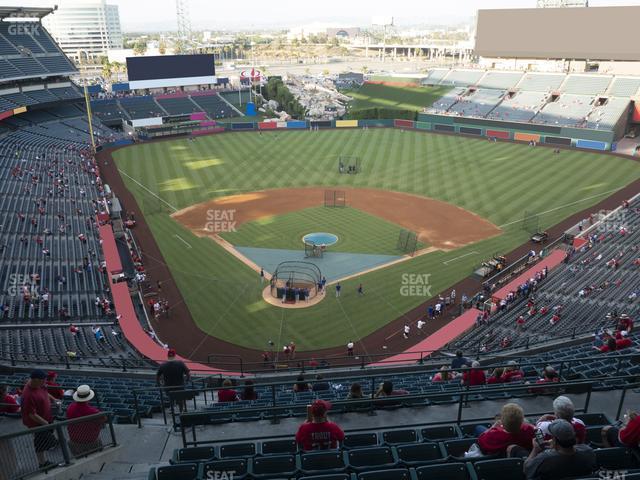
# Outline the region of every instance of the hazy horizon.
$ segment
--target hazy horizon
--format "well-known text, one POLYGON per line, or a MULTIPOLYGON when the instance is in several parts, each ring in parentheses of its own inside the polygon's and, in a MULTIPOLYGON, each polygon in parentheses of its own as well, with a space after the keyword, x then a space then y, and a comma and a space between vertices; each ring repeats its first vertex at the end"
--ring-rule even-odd
MULTIPOLYGON (((189 0, 189 7, 192 26, 195 30, 238 30, 287 28, 315 23, 332 23, 344 26, 369 26, 373 16, 393 16, 397 25, 454 24, 470 20, 478 9, 497 8, 534 8, 537 0, 457 0, 453 1, 431 0, 398 0, 392 4, 387 1, 373 0, 365 2, 325 0, 319 7, 302 1, 282 0, 275 6, 254 0, 247 0, 237 4, 233 2, 219 3, 203 0, 189 0)), ((176 30, 176 15, 175 0, 108 0, 107 3, 119 6, 121 24, 124 32, 176 30)), ((51 7, 56 4, 63 4, 65 0, 23 0, 18 2, 0 1, 0 6, 36 6, 51 7)), ((590 0, 590 6, 640 5, 640 0, 590 0)))

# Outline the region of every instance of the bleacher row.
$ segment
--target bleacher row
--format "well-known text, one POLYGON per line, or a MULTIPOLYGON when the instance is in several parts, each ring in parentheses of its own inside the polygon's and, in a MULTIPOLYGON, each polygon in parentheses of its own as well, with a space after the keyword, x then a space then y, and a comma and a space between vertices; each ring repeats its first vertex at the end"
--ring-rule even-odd
POLYGON ((39 22, 20 22, 20 28, 15 28, 16 23, 2 21, 0 25, 0 79, 18 79, 28 77, 43 77, 51 75, 67 74, 75 72, 76 68, 57 46, 49 34, 39 22))
POLYGON ((449 85, 455 88, 425 110, 429 113, 438 113, 510 121, 589 128, 599 130, 612 130, 629 109, 630 99, 640 88, 640 78, 577 74, 568 75, 470 70, 451 70, 438 69, 430 71, 422 83, 429 85, 449 85))
POLYGON ((627 314, 634 319, 640 311, 640 280, 638 260, 640 256, 637 246, 640 242, 640 202, 635 201, 631 205, 606 219, 590 237, 590 242, 572 255, 569 262, 559 265, 540 286, 535 294, 537 311, 546 306, 548 312, 542 316, 539 312, 529 317, 526 298, 513 303, 504 311, 491 315, 488 324, 479 326, 455 341, 454 348, 470 349, 489 352, 500 350, 500 342, 507 336, 511 341, 511 347, 518 347, 548 341, 558 337, 569 336, 576 332, 594 332, 602 326, 611 327, 606 316, 615 311, 619 314, 627 314), (554 325, 550 324, 553 308, 562 305, 561 320, 554 325), (522 315, 526 320, 522 331, 518 330, 515 320, 522 315), (612 263, 614 259, 618 263, 615 268, 612 263))
POLYGON ((43 103, 59 102, 61 100, 73 100, 80 99, 82 96, 79 90, 74 86, 56 86, 50 85, 46 88, 42 85, 38 85, 37 89, 27 90, 24 86, 22 92, 14 92, 12 88, 10 93, 0 91, 0 111, 5 111, 24 106, 28 106, 43 103))
POLYGON ((103 121, 107 122, 129 118, 134 119, 174 115, 186 115, 197 112, 205 112, 210 119, 219 119, 237 116, 239 114, 231 106, 216 93, 212 92, 211 94, 190 95, 175 97, 131 96, 118 98, 92 100, 92 112, 103 121))

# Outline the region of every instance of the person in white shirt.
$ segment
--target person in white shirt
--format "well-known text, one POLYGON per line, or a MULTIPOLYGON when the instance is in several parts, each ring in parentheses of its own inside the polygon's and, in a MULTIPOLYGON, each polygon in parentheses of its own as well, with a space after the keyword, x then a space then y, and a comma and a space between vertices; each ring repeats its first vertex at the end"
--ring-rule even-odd
POLYGON ((405 339, 409 337, 410 327, 407 325, 404 326, 404 331, 403 335, 405 339))
POLYGON ((425 323, 421 318, 417 323, 417 328, 420 335, 422 334, 422 329, 425 324, 425 323))

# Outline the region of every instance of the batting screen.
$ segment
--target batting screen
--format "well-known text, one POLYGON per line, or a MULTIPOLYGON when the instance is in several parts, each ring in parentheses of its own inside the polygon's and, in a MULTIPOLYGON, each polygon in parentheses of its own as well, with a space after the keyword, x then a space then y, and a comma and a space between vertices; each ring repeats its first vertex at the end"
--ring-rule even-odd
POLYGON ((625 6, 621 7, 557 8, 478 10, 475 54, 486 57, 546 59, 577 59, 631 61, 640 61, 640 50, 634 40, 640 16, 640 6, 625 6))

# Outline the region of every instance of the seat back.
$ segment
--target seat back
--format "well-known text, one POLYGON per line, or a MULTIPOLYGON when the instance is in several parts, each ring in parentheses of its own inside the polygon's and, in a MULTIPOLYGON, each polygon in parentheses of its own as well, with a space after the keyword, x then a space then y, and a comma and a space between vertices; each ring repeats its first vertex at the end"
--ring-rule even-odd
POLYGON ((194 463, 183 464, 164 466, 156 468, 156 480, 196 480, 198 477, 198 465, 194 463))
POLYGON ((388 444, 392 444, 413 443, 417 441, 417 434, 416 430, 412 429, 406 429, 404 430, 397 430, 387 431, 383 432, 383 439, 384 443, 388 444))
POLYGON ((360 473, 358 476, 358 480, 410 480, 411 476, 409 471, 406 469, 389 469, 385 470, 381 470, 377 471, 360 473))
POLYGON ((284 476, 290 475, 296 472, 296 461, 294 455, 274 455, 272 456, 256 457, 253 461, 252 475, 269 475, 280 474, 284 476))
POLYGON ((511 480, 517 480, 524 479, 523 466, 524 461, 520 458, 505 458, 501 459, 486 460, 475 462, 474 467, 476 474, 478 480, 500 480, 504 478, 507 478, 511 480))
POLYGON ((395 463, 391 448, 387 447, 372 447, 370 448, 361 448, 348 451, 348 457, 349 465, 355 468, 361 468, 381 466, 395 463))
POLYGON ((255 455, 256 451, 256 447, 254 443, 240 443, 236 444, 221 445, 220 449, 220 458, 243 457, 250 457, 255 455))
POLYGON ((363 433, 359 434, 346 434, 343 443, 343 447, 348 448, 357 448, 362 447, 377 446, 378 442, 378 437, 376 433, 363 433))
POLYGON ((466 466, 464 463, 449 463, 445 464, 442 464, 420 467, 416 469, 416 476, 417 480, 469 480, 470 476, 466 466))
POLYGON ((460 432, 456 426, 437 426, 435 427, 423 428, 421 431, 422 439, 429 441, 441 441, 445 440, 456 439, 461 436, 460 432))
POLYGON ((301 469, 305 472, 327 470, 327 471, 336 470, 341 470, 346 467, 342 453, 338 451, 325 451, 323 452, 316 452, 306 453, 301 455, 301 469))
POLYGON ((219 460, 203 463, 202 478, 216 478, 222 476, 222 472, 230 473, 228 472, 233 472, 233 478, 241 478, 247 474, 248 470, 248 459, 238 458, 237 459, 219 460), (215 472, 221 472, 217 477, 215 472))
POLYGON ((614 470, 620 470, 632 468, 632 454, 630 450, 622 447, 614 447, 612 448, 595 449, 596 461, 597 467, 601 469, 614 470))
POLYGON ((215 458, 215 451, 214 447, 190 447, 186 448, 178 449, 174 459, 178 462, 197 462, 215 458))
POLYGON ((425 463, 443 459, 442 453, 440 447, 437 443, 421 443, 423 444, 401 445, 396 447, 397 456, 400 461, 412 465, 418 463, 425 462, 425 463))
POLYGON ((293 440, 276 440, 274 441, 266 441, 262 442, 261 447, 261 452, 263 455, 282 454, 293 454, 297 452, 297 443, 293 440))

